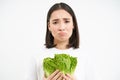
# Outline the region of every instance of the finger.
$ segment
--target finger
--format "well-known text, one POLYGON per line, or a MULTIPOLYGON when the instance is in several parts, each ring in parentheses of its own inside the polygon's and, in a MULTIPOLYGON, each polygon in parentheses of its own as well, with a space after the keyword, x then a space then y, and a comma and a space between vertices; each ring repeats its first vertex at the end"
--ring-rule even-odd
POLYGON ((63 72, 57 80, 64 80, 62 76, 63 74, 63 72))
POLYGON ((48 78, 48 80, 53 78, 53 77, 61 71, 57 70, 51 74, 48 78))
POLYGON ((68 74, 65 75, 69 78, 71 79, 69 80, 74 80, 75 79, 72 75, 68 74))
POLYGON ((65 76, 67 75, 62 75, 63 79, 64 80, 69 80, 69 77, 65 76))
POLYGON ((56 80, 64 73, 60 72, 59 72, 51 79, 56 80))
POLYGON ((47 78, 43 77, 43 80, 47 80, 47 78))
POLYGON ((65 74, 67 77, 71 78, 71 75, 67 74, 65 74))

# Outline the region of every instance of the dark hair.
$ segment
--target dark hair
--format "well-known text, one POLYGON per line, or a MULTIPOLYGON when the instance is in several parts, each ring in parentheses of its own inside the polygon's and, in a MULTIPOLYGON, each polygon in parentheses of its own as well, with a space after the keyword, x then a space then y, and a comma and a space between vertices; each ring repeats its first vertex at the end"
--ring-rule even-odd
POLYGON ((67 46, 68 48, 72 47, 75 48, 79 48, 79 35, 78 26, 77 22, 76 17, 71 7, 65 3, 57 3, 53 5, 49 10, 47 16, 47 24, 46 37, 45 44, 46 48, 51 48, 56 46, 54 43, 54 38, 48 28, 48 24, 52 13, 56 10, 62 9, 66 11, 72 16, 73 22, 74 27, 73 32, 69 40, 69 44, 67 46))

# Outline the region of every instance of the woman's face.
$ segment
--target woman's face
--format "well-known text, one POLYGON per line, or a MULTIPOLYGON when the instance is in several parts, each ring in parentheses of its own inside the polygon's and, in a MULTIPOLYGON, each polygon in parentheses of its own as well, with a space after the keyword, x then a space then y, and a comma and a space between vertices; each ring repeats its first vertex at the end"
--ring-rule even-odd
POLYGON ((71 37, 74 26, 73 25, 73 21, 72 17, 67 11, 60 9, 61 10, 57 10, 52 13, 50 18, 50 22, 48 23, 48 27, 52 34, 54 38, 54 41, 69 41, 70 36, 71 37))

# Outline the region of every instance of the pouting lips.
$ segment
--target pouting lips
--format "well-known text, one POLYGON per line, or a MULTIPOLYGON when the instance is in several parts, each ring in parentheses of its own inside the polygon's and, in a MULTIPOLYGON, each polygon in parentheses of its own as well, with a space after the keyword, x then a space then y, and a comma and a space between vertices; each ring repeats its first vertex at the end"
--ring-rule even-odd
POLYGON ((59 32, 58 34, 61 36, 64 36, 68 33, 64 32, 59 32))

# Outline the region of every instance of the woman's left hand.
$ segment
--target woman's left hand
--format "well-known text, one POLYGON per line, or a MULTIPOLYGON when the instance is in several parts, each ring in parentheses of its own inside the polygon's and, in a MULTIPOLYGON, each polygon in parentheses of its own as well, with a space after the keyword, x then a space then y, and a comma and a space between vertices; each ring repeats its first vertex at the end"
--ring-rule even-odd
POLYGON ((75 77, 69 74, 65 74, 63 77, 63 80, 76 80, 75 77))

